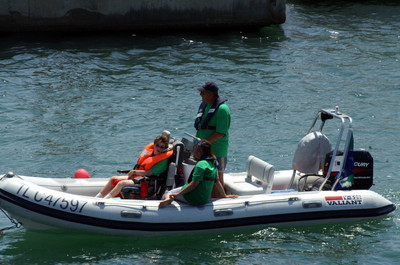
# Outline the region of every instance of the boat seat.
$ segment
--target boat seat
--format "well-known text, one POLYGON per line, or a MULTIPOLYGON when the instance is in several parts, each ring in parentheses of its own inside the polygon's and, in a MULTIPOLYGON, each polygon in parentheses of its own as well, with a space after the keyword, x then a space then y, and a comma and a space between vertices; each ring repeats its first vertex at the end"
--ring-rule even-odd
POLYGON ((167 173, 166 188, 170 189, 176 185, 180 180, 177 173, 178 169, 178 168, 182 168, 182 165, 184 158, 185 145, 180 141, 176 140, 173 142, 173 146, 174 154, 170 157, 169 162, 167 173))
POLYGON ((246 168, 246 176, 234 174, 232 174, 228 177, 223 179, 227 190, 229 193, 239 195, 239 196, 246 195, 252 195, 257 194, 270 193, 272 188, 275 170, 274 166, 258 158, 253 156, 249 156, 247 161, 246 168))

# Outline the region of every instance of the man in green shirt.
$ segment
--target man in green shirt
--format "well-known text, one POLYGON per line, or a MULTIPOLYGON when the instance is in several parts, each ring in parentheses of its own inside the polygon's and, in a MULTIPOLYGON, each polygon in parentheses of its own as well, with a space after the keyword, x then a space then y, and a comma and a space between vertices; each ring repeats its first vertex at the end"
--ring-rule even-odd
POLYGON ((163 199, 159 204, 159 208, 163 208, 172 203, 172 201, 176 200, 196 206, 205 204, 209 202, 213 188, 215 189, 221 194, 220 198, 237 198, 237 195, 227 195, 218 179, 218 171, 216 165, 216 159, 212 151, 211 143, 210 143, 205 140, 202 140, 197 142, 195 148, 193 156, 197 162, 194 168, 192 176, 192 181, 186 185, 168 191, 163 195, 163 199))
MULTIPOLYGON (((228 100, 219 95, 217 83, 212 82, 206 82, 205 84, 197 88, 200 92, 202 99, 194 125, 197 131, 196 136, 206 140, 212 144, 212 150, 217 158, 218 164, 218 173, 221 184, 224 185, 224 181, 223 177, 227 162, 229 143, 229 130, 231 119, 230 111, 225 102, 228 100)), ((212 197, 220 197, 223 195, 214 192, 212 197)))

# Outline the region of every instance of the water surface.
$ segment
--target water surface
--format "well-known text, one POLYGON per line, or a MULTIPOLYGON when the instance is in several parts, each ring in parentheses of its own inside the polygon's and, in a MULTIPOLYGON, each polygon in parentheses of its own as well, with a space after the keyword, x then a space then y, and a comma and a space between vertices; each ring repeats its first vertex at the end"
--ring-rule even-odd
MULTIPOLYGON (((319 109, 338 107, 354 119, 355 147, 367 149, 374 157, 374 190, 399 205, 399 159, 400 113, 398 103, 400 99, 400 32, 400 7, 396 1, 372 2, 347 2, 328 1, 320 3, 293 1, 287 3, 287 20, 285 24, 250 32, 240 30, 213 34, 180 33, 163 35, 133 34, 94 36, 16 36, 2 37, 0 43, 0 121, 1 135, 0 172, 13 171, 21 175, 70 177, 79 168, 86 168, 92 177, 108 177, 116 173, 117 168, 131 168, 142 148, 164 129, 170 130, 173 137, 182 138, 185 132, 194 133, 193 122, 201 98, 195 88, 209 80, 216 81, 232 112, 232 120, 228 172, 244 171, 247 156, 254 155, 275 165, 276 169, 289 169, 297 143, 306 132, 319 109)), ((46 234, 26 231, 22 228, 8 231, 0 240, 0 262, 6 264, 146 264, 150 263, 179 264, 396 264, 400 258, 399 214, 397 209, 393 214, 379 220, 359 223, 305 227, 268 228, 263 230, 229 234, 149 239, 131 239, 72 234, 46 234)), ((0 227, 10 226, 8 219, 0 214, 0 227)))

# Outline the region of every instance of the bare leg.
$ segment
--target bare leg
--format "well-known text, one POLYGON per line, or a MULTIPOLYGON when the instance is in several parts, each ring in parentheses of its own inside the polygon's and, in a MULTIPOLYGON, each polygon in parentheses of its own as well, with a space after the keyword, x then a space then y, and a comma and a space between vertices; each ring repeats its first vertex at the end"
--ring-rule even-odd
POLYGON ((221 184, 224 188, 225 190, 224 179, 224 172, 223 171, 219 171, 218 173, 220 182, 221 182, 221 184))
MULTIPOLYGON (((212 192, 212 193, 211 197, 214 198, 224 198, 225 196, 225 192, 222 193, 219 189, 216 188, 216 185, 214 185, 212 192)), ((218 178, 224 190, 224 182, 223 178, 224 176, 224 172, 220 171, 218 173, 218 178)))
POLYGON ((120 193, 125 186, 130 186, 134 185, 134 184, 133 180, 129 180, 127 179, 119 182, 117 184, 109 193, 111 197, 115 197, 116 196, 120 193))
POLYGON ((112 191, 113 187, 112 186, 112 180, 115 179, 127 179, 127 176, 112 176, 114 177, 110 178, 106 185, 104 186, 100 192, 103 198, 105 196, 112 191))
POLYGON ((100 192, 100 193, 102 196, 103 197, 109 193, 112 189, 111 178, 107 183, 102 189, 100 192))

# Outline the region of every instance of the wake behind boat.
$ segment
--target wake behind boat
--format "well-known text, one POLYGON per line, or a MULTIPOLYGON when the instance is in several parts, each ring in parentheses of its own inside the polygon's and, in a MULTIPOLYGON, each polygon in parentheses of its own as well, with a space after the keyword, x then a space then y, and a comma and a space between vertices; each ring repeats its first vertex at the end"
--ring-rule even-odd
MULTIPOLYGON (((0 178, 0 207, 7 212, 11 222, 22 224, 27 230, 70 230, 100 234, 130 236, 148 235, 152 236, 203 233, 216 233, 249 229, 260 229, 270 226, 333 223, 379 218, 395 210, 395 205, 374 191, 369 190, 373 183, 373 158, 367 151, 353 149, 352 118, 336 110, 320 110, 317 114, 308 134, 300 141, 294 157, 292 169, 276 171, 273 165, 253 156, 249 156, 244 173, 225 173, 224 177, 227 193, 240 195, 236 198, 213 199, 208 203, 199 207, 192 206, 175 201, 164 209, 158 209, 160 200, 140 199, 140 183, 122 193, 125 198, 131 198, 133 192, 135 199, 106 199, 93 197, 107 182, 109 178, 91 178, 85 179, 63 178, 42 178, 26 176, 20 176, 10 172, 0 178), (327 120, 338 120, 340 127, 337 142, 334 149, 322 131, 327 120), (347 138, 342 141, 342 135, 347 131, 347 138), (319 129, 313 128, 319 123, 319 129)), ((166 182, 157 188, 173 188, 178 182, 177 168, 182 169, 185 183, 194 165, 190 158, 193 142, 184 138, 182 141, 171 140, 174 150, 174 155, 170 163, 166 182)))

